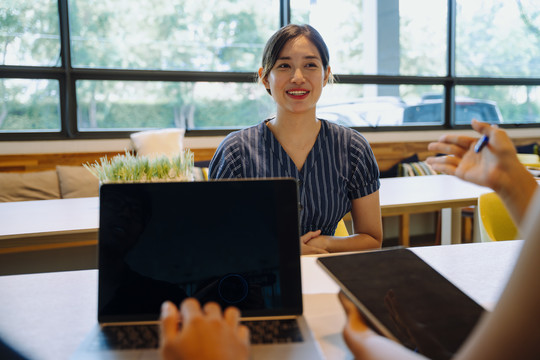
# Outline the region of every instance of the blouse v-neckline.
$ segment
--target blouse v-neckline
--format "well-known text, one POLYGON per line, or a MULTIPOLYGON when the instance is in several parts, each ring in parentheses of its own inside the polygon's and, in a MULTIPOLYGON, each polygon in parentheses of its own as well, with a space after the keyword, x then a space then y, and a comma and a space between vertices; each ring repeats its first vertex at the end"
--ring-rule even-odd
POLYGON ((266 123, 272 119, 268 119, 262 123, 263 131, 272 152, 281 162, 286 158, 287 164, 283 164, 287 169, 293 168, 296 172, 298 176, 295 174, 288 174, 291 176, 297 178, 303 177, 308 174, 310 170, 314 165, 319 157, 319 154, 321 150, 321 142, 324 134, 325 124, 324 120, 319 120, 321 124, 320 128, 315 141, 307 156, 301 169, 299 170, 297 166, 270 129, 266 123))

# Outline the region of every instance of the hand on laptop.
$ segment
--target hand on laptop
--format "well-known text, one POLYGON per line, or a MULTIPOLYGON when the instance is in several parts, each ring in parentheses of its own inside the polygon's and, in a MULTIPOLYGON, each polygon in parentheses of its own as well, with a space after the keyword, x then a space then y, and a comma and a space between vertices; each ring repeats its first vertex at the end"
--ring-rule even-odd
POLYGON ((198 301, 193 298, 188 298, 182 302, 179 312, 176 306, 168 301, 162 304, 160 325, 161 337, 160 351, 162 358, 166 360, 193 359, 249 359, 249 331, 246 326, 239 324, 240 312, 237 308, 229 307, 222 313, 218 303, 206 303, 202 309, 198 301), (178 326, 180 320, 182 327, 178 326))

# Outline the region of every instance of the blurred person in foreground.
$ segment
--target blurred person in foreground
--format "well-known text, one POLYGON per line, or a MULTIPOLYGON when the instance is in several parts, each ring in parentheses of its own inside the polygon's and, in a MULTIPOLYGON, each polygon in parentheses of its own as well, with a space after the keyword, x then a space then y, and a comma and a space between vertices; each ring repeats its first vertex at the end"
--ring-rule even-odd
MULTIPOLYGON (((490 313, 486 312, 473 332, 458 352, 454 355, 454 359, 494 360, 519 359, 540 359, 540 284, 537 279, 540 275, 540 193, 537 182, 518 159, 514 145, 505 131, 497 127, 473 120, 471 127, 480 134, 488 136, 489 142, 478 154, 474 150, 478 138, 451 134, 442 136, 439 141, 429 144, 430 151, 448 155, 430 158, 426 161, 437 171, 456 176, 464 180, 493 189, 500 197, 518 226, 525 241, 518 260, 509 281, 494 310, 490 313)), ((388 339, 378 335, 368 328, 355 306, 341 293, 340 298, 347 314, 347 321, 344 331, 345 341, 357 359, 422 359, 423 357, 388 339)))

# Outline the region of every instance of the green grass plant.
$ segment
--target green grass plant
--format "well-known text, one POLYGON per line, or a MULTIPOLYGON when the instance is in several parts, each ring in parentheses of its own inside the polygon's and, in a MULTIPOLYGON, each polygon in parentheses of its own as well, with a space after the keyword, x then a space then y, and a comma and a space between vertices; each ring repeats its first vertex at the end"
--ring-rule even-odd
POLYGON ((128 151, 124 154, 115 156, 109 160, 106 156, 91 164, 87 163, 83 165, 86 168, 98 178, 101 183, 134 182, 186 181, 193 181, 194 155, 188 148, 171 157, 164 155, 153 157, 142 156, 136 155, 128 151))

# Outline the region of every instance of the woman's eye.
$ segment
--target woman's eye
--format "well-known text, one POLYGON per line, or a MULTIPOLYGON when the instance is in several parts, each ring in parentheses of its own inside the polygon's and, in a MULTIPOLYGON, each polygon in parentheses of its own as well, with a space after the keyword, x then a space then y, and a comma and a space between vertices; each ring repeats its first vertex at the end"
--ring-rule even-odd
POLYGON ((287 68, 290 66, 287 64, 282 64, 278 65, 278 68, 287 68))
POLYGON ((310 63, 305 66, 307 67, 312 67, 310 68, 317 67, 318 67, 317 64, 313 63, 310 63))

